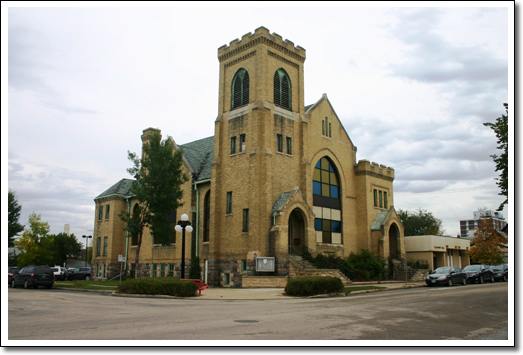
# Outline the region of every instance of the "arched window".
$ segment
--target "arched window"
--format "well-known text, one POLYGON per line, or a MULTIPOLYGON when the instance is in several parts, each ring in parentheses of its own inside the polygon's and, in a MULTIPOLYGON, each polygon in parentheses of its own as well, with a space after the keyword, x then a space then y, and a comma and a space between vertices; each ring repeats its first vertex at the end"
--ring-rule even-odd
POLYGON ((204 221, 203 240, 205 242, 209 242, 210 230, 210 189, 206 194, 204 200, 204 221))
POLYGON ((231 109, 233 109, 249 104, 249 77, 248 73, 245 69, 241 68, 237 72, 234 77, 232 83, 232 102, 231 109))
POLYGON ((316 238, 317 242, 322 243, 341 244, 342 240, 341 235, 342 231, 341 208, 341 188, 339 175, 335 166, 331 160, 327 157, 323 157, 316 164, 313 175, 313 200, 314 212, 316 216, 315 222, 316 238))
POLYGON ((291 110, 291 83, 289 78, 287 74, 284 69, 279 68, 275 73, 274 78, 274 101, 275 105, 279 106, 286 109, 291 110))

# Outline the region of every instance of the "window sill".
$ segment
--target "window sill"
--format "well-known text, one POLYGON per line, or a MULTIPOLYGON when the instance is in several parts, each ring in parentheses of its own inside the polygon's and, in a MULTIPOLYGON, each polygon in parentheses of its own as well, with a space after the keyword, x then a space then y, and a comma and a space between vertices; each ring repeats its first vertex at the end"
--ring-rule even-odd
POLYGON ((277 151, 276 150, 276 154, 285 155, 283 152, 277 151))
POLYGON ((286 152, 285 156, 293 158, 292 157, 294 156, 291 154, 287 154, 286 152))

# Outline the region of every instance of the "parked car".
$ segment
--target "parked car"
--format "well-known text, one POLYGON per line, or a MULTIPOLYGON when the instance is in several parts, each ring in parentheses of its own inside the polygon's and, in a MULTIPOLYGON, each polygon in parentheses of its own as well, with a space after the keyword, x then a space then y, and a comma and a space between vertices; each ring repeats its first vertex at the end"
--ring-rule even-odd
POLYGON ((481 284, 485 281, 490 281, 492 284, 494 281, 494 274, 487 264, 474 264, 473 265, 469 265, 464 268, 463 267, 463 271, 467 273, 468 282, 473 283, 477 282, 481 284))
POLYGON ((467 274, 463 272, 464 271, 457 267, 439 267, 431 274, 426 278, 426 283, 429 287, 435 285, 444 285, 451 286, 454 284, 459 284, 466 285, 467 281, 467 274))
POLYGON ((9 267, 8 270, 8 279, 9 285, 10 287, 13 279, 13 276, 19 272, 21 268, 19 267, 9 267))
POLYGON ((76 268, 68 273, 67 279, 70 280, 85 280, 89 281, 91 278, 91 267, 79 267, 81 268, 76 268))
POLYGON ((495 264, 490 267, 494 274, 494 277, 496 281, 508 281, 508 264, 495 264))
POLYGON ((55 280, 59 280, 63 281, 67 279, 68 272, 66 268, 58 266, 55 266, 51 268, 55 276, 55 280))
POLYGON ((39 286, 44 286, 48 288, 52 288, 54 281, 54 274, 49 266, 26 266, 21 269, 18 273, 14 275, 11 285, 14 288, 18 286, 22 286, 26 289, 32 287, 36 289, 39 286))

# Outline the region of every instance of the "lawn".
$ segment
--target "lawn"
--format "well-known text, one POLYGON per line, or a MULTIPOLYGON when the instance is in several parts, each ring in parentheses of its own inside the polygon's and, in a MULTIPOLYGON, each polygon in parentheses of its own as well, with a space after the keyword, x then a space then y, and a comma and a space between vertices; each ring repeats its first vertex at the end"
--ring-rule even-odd
POLYGON ((119 283, 119 280, 105 281, 94 281, 76 280, 71 281, 55 281, 54 287, 66 288, 81 289, 105 290, 115 291, 119 283))

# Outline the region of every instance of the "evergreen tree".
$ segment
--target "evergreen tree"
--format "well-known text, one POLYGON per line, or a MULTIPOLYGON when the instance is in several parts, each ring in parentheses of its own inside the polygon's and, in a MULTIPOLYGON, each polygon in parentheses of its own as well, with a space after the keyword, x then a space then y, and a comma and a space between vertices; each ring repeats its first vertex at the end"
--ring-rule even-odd
POLYGON ((23 231, 24 226, 19 223, 20 216, 21 210, 21 206, 18 201, 16 194, 13 190, 9 189, 8 196, 8 246, 13 247, 15 238, 19 233, 23 231))

